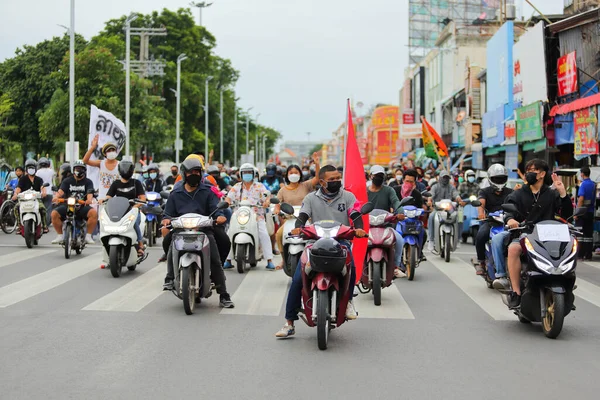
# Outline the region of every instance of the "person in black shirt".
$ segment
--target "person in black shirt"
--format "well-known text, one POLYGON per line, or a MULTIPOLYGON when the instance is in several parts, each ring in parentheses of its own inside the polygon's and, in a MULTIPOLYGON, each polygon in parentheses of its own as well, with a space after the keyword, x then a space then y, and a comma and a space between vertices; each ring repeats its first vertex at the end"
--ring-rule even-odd
MULTIPOLYGON (((135 167, 131 161, 121 161, 119 164, 118 169, 121 179, 113 181, 106 195, 106 199, 107 200, 113 197, 123 197, 129 200, 137 199, 144 202, 146 201, 146 197, 144 187, 140 181, 132 178, 135 167)), ((137 236, 138 244, 137 248, 138 256, 143 257, 145 247, 143 243, 143 236, 140 227, 141 217, 141 213, 138 213, 134 226, 137 236)), ((135 204, 134 207, 141 207, 143 204, 135 204)), ((100 203, 104 202, 105 199, 101 199, 100 203)))
POLYGON ((169 185, 174 185, 178 174, 179 174, 179 170, 177 165, 173 165, 171 168, 171 176, 167 177, 166 180, 166 184, 169 185))
POLYGON ((283 184, 283 179, 277 175, 277 165, 271 163, 266 166, 266 174, 260 180, 261 183, 265 185, 265 186, 273 195, 277 195, 280 189, 283 184))
MULTIPOLYGON (((46 190, 43 186, 44 182, 41 178, 35 175, 37 171, 37 164, 35 160, 26 160, 25 167, 26 175, 23 175, 19 180, 12 198, 13 201, 16 201, 19 193, 32 189, 33 190, 41 193, 42 200, 46 195, 46 190)), ((48 231, 46 216, 47 212, 43 202, 40 198, 39 205, 39 210, 42 221, 43 233, 48 233, 48 231)), ((17 220, 17 225, 20 225, 20 211, 15 207, 16 218, 17 220)), ((20 234, 20 229, 18 229, 16 234, 20 234)))
POLYGON ((417 188, 417 181, 418 173, 414 170, 411 169, 404 172, 403 184, 399 185, 393 187, 399 199, 401 200, 406 197, 410 196, 414 198, 415 202, 414 205, 418 208, 423 208, 423 198, 421 192, 417 188))
POLYGON ((159 176, 159 168, 157 164, 152 163, 148 168, 148 179, 146 179, 145 184, 146 190, 150 192, 154 192, 159 193, 163 191, 164 182, 159 176))
MULTIPOLYGON (((98 220, 97 211, 89 206, 93 199, 94 187, 92 181, 86 177, 87 168, 83 161, 79 160, 73 164, 73 176, 68 177, 62 181, 61 185, 52 202, 57 203, 60 198, 66 199, 72 196, 80 200, 85 200, 85 205, 80 207, 76 212, 75 217, 79 219, 87 219, 87 227, 86 244, 95 244, 91 236, 97 224, 98 220)), ((57 237, 51 242, 54 244, 61 244, 63 240, 62 222, 66 219, 67 206, 63 204, 55 208, 52 212, 51 216, 53 225, 57 233, 57 237)))

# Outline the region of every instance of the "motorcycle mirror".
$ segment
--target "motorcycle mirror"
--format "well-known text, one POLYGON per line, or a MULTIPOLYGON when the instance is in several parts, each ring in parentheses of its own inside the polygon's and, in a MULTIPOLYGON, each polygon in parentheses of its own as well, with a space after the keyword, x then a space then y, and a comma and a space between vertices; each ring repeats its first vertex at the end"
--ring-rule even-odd
POLYGON ((166 191, 162 191, 160 194, 161 198, 167 200, 170 194, 170 193, 166 191))
POLYGON ((586 214, 587 212, 587 208, 585 207, 577 207, 573 215, 573 217, 580 217, 586 214))
POLYGON ((432 194, 430 192, 426 191, 425 191, 423 193, 422 191, 422 196, 426 198, 428 198, 432 197, 432 194))
POLYGON ((505 211, 508 212, 516 214, 520 214, 518 210, 514 204, 502 204, 501 208, 505 211))
POLYGON ((481 206, 481 202, 478 200, 474 200, 469 203, 474 207, 479 207, 481 206))
POLYGON ((374 209, 374 205, 372 203, 368 202, 361 207, 360 212, 361 214, 365 215, 370 213, 374 209))
POLYGON ((59 190, 57 186, 52 186, 52 188, 51 188, 53 192, 57 192, 59 190))
POLYGON ((280 204, 280 202, 278 198, 277 197, 273 197, 270 199, 270 203, 273 204, 280 204))
POLYGON ((41 186, 45 187, 49 187, 51 185, 49 183, 45 183, 41 186))
POLYGON ((414 205, 415 203, 414 197, 408 196, 401 200, 400 205, 401 207, 407 205, 414 205))
POLYGON ((294 214, 294 207, 287 203, 282 203, 280 208, 283 213, 290 215, 294 214))
POLYGON ((229 203, 225 201, 222 201, 218 203, 217 207, 220 211, 221 210, 229 208, 229 203))

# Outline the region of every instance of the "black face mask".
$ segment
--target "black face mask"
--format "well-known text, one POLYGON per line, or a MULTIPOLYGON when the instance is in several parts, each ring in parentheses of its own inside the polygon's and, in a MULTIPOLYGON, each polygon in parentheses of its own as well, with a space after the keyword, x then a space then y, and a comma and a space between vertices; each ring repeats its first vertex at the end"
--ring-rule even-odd
POLYGON ((200 182, 202 177, 199 175, 192 174, 186 177, 186 183, 191 187, 195 187, 199 186, 200 182))
POLYGON ((80 179, 84 177, 85 173, 81 171, 75 171, 74 174, 75 177, 80 179))
POLYGON ((535 172, 527 172, 525 176, 525 179, 528 185, 531 185, 529 186, 536 184, 538 180, 537 177, 537 173, 535 172))
POLYGON ((332 195, 336 195, 340 190, 342 185, 342 182, 340 181, 334 181, 330 182, 327 182, 325 187, 328 193, 332 195))
POLYGON ((384 177, 380 175, 375 175, 371 180, 373 185, 377 187, 378 187, 382 186, 384 181, 384 177))
POLYGON ((179 171, 172 170, 171 172, 172 176, 177 176, 178 172, 179 171))

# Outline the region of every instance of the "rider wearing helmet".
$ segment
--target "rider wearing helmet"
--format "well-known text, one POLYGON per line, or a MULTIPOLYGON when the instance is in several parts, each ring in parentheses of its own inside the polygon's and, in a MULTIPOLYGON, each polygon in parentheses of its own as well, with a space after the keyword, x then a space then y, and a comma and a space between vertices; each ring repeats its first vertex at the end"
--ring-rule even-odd
POLYGON ((98 189, 99 198, 105 198, 107 192, 114 181, 119 179, 118 167, 119 161, 117 160, 118 152, 118 148, 117 144, 110 142, 106 143, 98 150, 99 137, 98 133, 93 139, 90 147, 84 156, 83 161, 86 165, 93 167, 99 168, 98 181, 93 183, 94 187, 98 189), (91 157, 96 153, 96 159, 92 160, 91 157))
MULTIPOLYGON (((172 219, 188 213, 195 213, 206 216, 213 214, 218 225, 224 224, 226 220, 221 210, 217 210, 218 200, 216 195, 211 191, 210 186, 202 183, 203 164, 197 158, 186 158, 180 168, 183 184, 175 186, 170 194, 165 209, 163 222, 164 230, 163 250, 168 254, 167 261, 168 271, 165 279, 164 290, 173 290, 174 271, 170 248, 172 239, 172 233, 166 227, 172 219)), ((234 305, 226 289, 225 276, 219 256, 219 251, 212 228, 202 228, 210 243, 211 279, 220 295, 220 306, 233 309, 234 305)))
MULTIPOLYGON (((135 167, 131 161, 120 161, 118 168, 120 179, 112 183, 106 195, 106 199, 109 199, 113 197, 123 197, 129 200, 137 199, 144 202, 146 201, 145 191, 142 183, 137 180, 132 179, 135 167)), ((139 258, 143 256, 145 247, 143 243, 143 236, 140 227, 141 213, 138 213, 134 226, 137 236, 138 244, 137 249, 139 258)), ((140 208, 143 205, 138 203, 133 206, 140 208)), ((100 199, 101 204, 105 199, 100 199)))
POLYGON ((145 184, 146 189, 150 192, 155 192, 159 193, 163 191, 164 182, 159 176, 159 168, 157 164, 153 163, 148 166, 148 179, 146 179, 145 184))
POLYGON ((283 180, 280 176, 277 175, 277 166, 273 163, 271 163, 266 166, 266 173, 260 180, 273 195, 277 195, 281 186, 282 186, 283 180))
POLYGON ((59 170, 60 182, 64 181, 67 178, 71 176, 72 176, 71 166, 69 163, 65 163, 60 166, 59 170))
POLYGON ((228 175, 224 172, 220 171, 218 166, 213 165, 209 165, 207 168, 207 174, 215 179, 216 183, 219 190, 223 190, 228 189, 229 185, 225 180, 223 176, 223 175, 227 176, 228 175))
MULTIPOLYGON (((508 170, 501 164, 492 164, 487 171, 488 180, 491 185, 479 191, 479 200, 481 203, 479 210, 479 219, 483 220, 487 214, 499 211, 506 198, 513 190, 505 186, 508 179, 508 170)), ((480 225, 475 241, 477 255, 476 270, 476 274, 481 275, 485 273, 485 245, 489 238, 491 227, 489 223, 484 221, 480 225)), ((500 267, 500 272, 495 274, 501 277, 505 276, 504 268, 500 267)), ((498 268, 498 262, 494 263, 498 268)), ((501 265, 505 265, 502 261, 501 265)))
MULTIPOLYGON (((257 218, 258 234, 261 247, 262 247, 264 256, 267 260, 267 269, 272 270, 276 268, 272 261, 273 255, 271 239, 268 233, 265 218, 265 208, 270 206, 270 192, 263 184, 254 182, 255 168, 251 163, 244 163, 240 169, 240 174, 242 178, 242 182, 238 183, 232 187, 226 198, 230 205, 234 202, 239 203, 243 201, 249 201, 252 205, 257 218)), ((226 262, 224 268, 232 268, 231 261, 232 254, 230 253, 226 262)))
MULTIPOLYGON (((55 203, 61 198, 68 198, 73 196, 80 200, 85 200, 85 205, 80 207, 76 212, 75 217, 81 219, 87 219, 87 227, 86 244, 95 244, 91 236, 98 222, 98 216, 96 210, 90 207, 93 200, 94 187, 92 181, 86 177, 87 169, 85 164, 82 160, 74 161, 73 168, 73 175, 63 180, 59 189, 55 194, 53 201, 55 203)), ((65 203, 54 209, 51 214, 52 223, 57 233, 57 237, 51 242, 54 244, 59 244, 63 242, 63 235, 62 224, 66 217, 67 209, 65 203)))
MULTIPOLYGON (((25 166, 26 175, 21 177, 13 194, 12 200, 16 201, 18 194, 27 190, 31 189, 38 192, 41 192, 42 200, 46 195, 46 188, 43 187, 44 183, 42 177, 36 176, 37 168, 37 164, 35 160, 30 159, 26 161, 25 166)), ((39 210, 42 220, 43 233, 48 233, 47 218, 47 213, 43 202, 40 198, 39 205, 39 210)), ((19 219, 20 215, 19 210, 15 206, 15 210, 17 221, 17 225, 20 225, 19 219)), ((20 230, 17 230, 17 235, 20 235, 20 230)))
POLYGON ((461 196, 465 194, 469 197, 478 194, 479 190, 479 186, 476 182, 476 173, 472 170, 467 170, 464 174, 464 181, 459 186, 459 192, 461 196))
POLYGON ((49 221, 51 212, 52 198, 54 193, 52 187, 54 184, 54 180, 56 175, 55 171, 51 167, 51 162, 45 157, 43 157, 38 160, 38 165, 37 176, 41 178, 46 185, 47 182, 46 194, 43 198, 43 202, 46 209, 46 220, 49 221))

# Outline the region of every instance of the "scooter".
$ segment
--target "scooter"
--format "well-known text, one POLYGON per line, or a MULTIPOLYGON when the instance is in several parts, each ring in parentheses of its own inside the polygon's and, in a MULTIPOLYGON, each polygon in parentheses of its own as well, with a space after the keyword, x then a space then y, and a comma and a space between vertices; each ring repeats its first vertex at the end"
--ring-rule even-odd
MULTIPOLYGON (((205 216, 199 214, 189 213, 173 219, 167 227, 173 231, 171 250, 173 266, 177 268, 174 277, 174 295, 183 301, 184 310, 187 315, 193 314, 196 304, 200 303, 202 298, 210 297, 214 288, 210 279, 211 268, 210 257, 210 243, 208 238, 201 229, 211 228, 214 222, 211 215, 205 216)), ((229 207, 228 202, 220 202, 216 210, 222 210, 229 207)))
MULTIPOLYGON (((493 282, 496 278, 495 273, 496 272, 494 260, 492 252, 491 243, 494 236, 504 231, 504 211, 498 211, 496 212, 490 213, 486 219, 481 221, 486 221, 490 226, 490 235, 488 240, 485 245, 485 273, 481 276, 486 282, 488 288, 493 289, 493 282)), ((472 261, 474 268, 479 264, 475 258, 472 261)))
POLYGON ((283 210, 283 202, 281 210, 286 217, 287 218, 283 225, 283 247, 282 251, 283 263, 283 269, 286 275, 290 277, 294 276, 298 263, 307 243, 304 239, 300 237, 290 236, 291 232, 294 228, 296 219, 298 218, 301 207, 288 205, 293 208, 284 207, 289 211, 294 211, 287 215, 283 210))
MULTIPOLYGON (((17 198, 18 202, 17 206, 20 214, 20 233, 25 239, 26 247, 31 248, 37 244, 42 235, 42 224, 41 215, 39 209, 39 201, 41 198, 41 193, 30 189, 18 194, 17 198)), ((47 182, 43 187, 50 186, 47 182)))
MULTIPOLYGON (((109 199, 105 206, 102 210, 100 220, 101 224, 100 235, 100 239, 104 249, 104 260, 108 258, 108 262, 112 276, 116 278, 120 277, 122 268, 126 266, 129 271, 134 271, 138 265, 148 257, 148 253, 146 251, 143 256, 139 257, 136 250, 137 236, 134 225, 140 210, 131 205, 143 203, 138 200, 129 200, 123 197, 114 197, 109 199)), ((142 212, 140 216, 140 228, 143 233, 145 225, 145 217, 142 212)))
MULTIPOLYGON (((300 318, 310 327, 317 327, 317 335, 318 349, 323 350, 327 349, 329 334, 331 330, 341 326, 346 320, 346 312, 349 299, 353 290, 349 290, 351 273, 348 269, 352 257, 350 249, 343 247, 343 254, 337 254, 337 240, 352 240, 356 234, 354 229, 333 221, 319 221, 301 229, 301 235, 305 240, 316 241, 308 245, 301 258, 302 278, 302 308, 300 318), (330 248, 332 251, 319 251, 318 255, 313 249, 315 246, 319 248, 330 248)), ((362 215, 369 214, 373 209, 372 203, 367 203, 362 206, 360 211, 362 215)), ((291 213, 291 210, 283 210, 287 213, 291 213)))
MULTIPOLYGON (((434 216, 434 248, 446 262, 450 262, 450 253, 456 250, 458 226, 458 220, 457 203, 447 199, 445 199, 435 203, 436 213, 434 216)), ((478 200, 470 201, 468 202, 473 206, 478 207, 482 204, 478 200)))
POLYGON ((73 249, 77 255, 81 254, 86 245, 85 237, 87 232, 87 222, 85 219, 81 220, 75 218, 76 211, 83 205, 85 205, 85 201, 81 200, 74 196, 72 196, 66 199, 58 199, 58 203, 66 203, 66 217, 63 223, 63 244, 65 258, 69 260, 73 249))
MULTIPOLYGON (((556 220, 542 221, 536 224, 525 221, 517 228, 509 230, 515 232, 533 229, 531 234, 521 234, 520 243, 523 249, 521 280, 520 284, 522 293, 520 307, 514 311, 521 323, 536 322, 541 322, 543 331, 547 338, 557 338, 562 330, 565 316, 575 309, 573 291, 575 287, 578 243, 576 236, 582 236, 581 230, 563 219, 557 216, 556 220)), ((520 213, 513 204, 505 204, 502 207, 505 211, 516 214, 520 213)), ((575 209, 574 217, 585 215, 587 209, 584 207, 575 209)), ((502 296, 503 301, 508 307, 508 299, 505 291, 502 296)))
POLYGON ((422 250, 425 239, 425 229, 420 217, 425 211, 412 205, 407 205, 402 208, 404 208, 405 219, 397 224, 396 229, 403 237, 405 244, 403 251, 403 263, 406 270, 407 279, 410 281, 414 280, 416 269, 420 266, 422 250))
POLYGON ((157 239, 158 225, 158 219, 162 216, 163 212, 163 208, 161 206, 162 199, 160 193, 154 192, 147 192, 146 194, 147 204, 142 208, 142 212, 146 215, 146 228, 145 235, 148 240, 148 246, 151 247, 156 244, 157 239))

